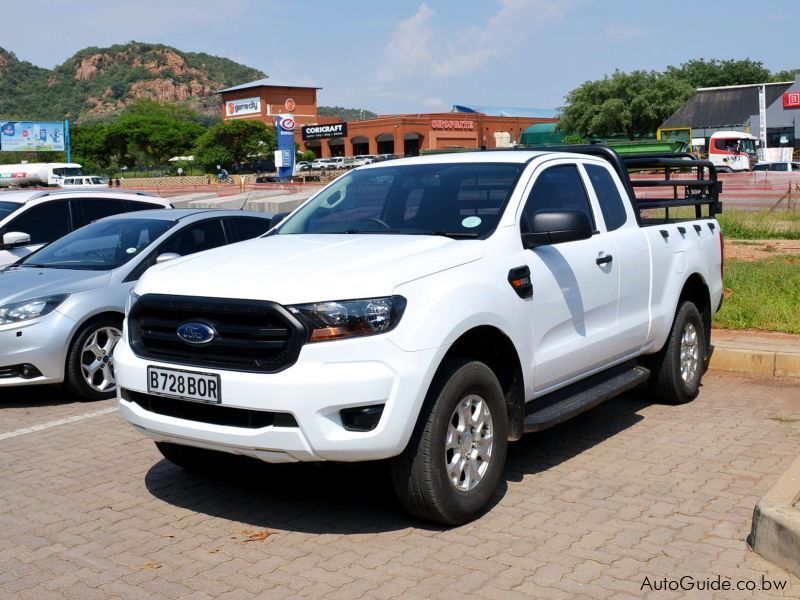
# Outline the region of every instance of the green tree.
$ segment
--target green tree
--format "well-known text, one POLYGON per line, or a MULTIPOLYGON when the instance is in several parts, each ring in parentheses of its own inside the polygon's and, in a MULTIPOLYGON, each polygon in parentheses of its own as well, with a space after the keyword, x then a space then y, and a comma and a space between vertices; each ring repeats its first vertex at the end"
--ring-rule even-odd
POLYGON ((105 123, 92 123, 73 126, 71 130, 71 143, 74 161, 82 165, 85 172, 96 172, 108 170, 114 156, 114 145, 110 133, 110 126, 105 123))
POLYGON ((692 95, 694 88, 684 80, 671 76, 666 76, 654 71, 637 70, 630 73, 618 71, 600 80, 586 82, 568 94, 566 107, 562 109, 559 128, 567 134, 576 134, 586 137, 607 137, 622 133, 632 140, 651 133, 692 95))
POLYGON ((172 156, 185 154, 189 152, 198 138, 203 134, 204 129, 196 120, 196 114, 184 106, 172 103, 161 103, 151 100, 142 99, 131 103, 110 127, 109 136, 115 141, 114 146, 118 149, 121 160, 128 151, 139 152, 149 164, 163 164, 172 156))
POLYGON ((794 81, 797 74, 800 74, 800 69, 790 69, 776 72, 773 74, 771 80, 775 82, 794 81))
POLYGON ((217 165, 229 166, 234 163, 247 162, 257 157, 269 155, 276 149, 276 133, 274 127, 269 127, 260 121, 246 120, 236 120, 218 123, 206 131, 197 141, 194 152, 196 160, 201 164, 212 168, 217 165))
POLYGON ((666 73, 684 80, 695 88, 740 85, 762 83, 771 81, 771 72, 759 61, 754 61, 750 59, 735 60, 701 59, 693 59, 676 67, 668 67, 666 73))

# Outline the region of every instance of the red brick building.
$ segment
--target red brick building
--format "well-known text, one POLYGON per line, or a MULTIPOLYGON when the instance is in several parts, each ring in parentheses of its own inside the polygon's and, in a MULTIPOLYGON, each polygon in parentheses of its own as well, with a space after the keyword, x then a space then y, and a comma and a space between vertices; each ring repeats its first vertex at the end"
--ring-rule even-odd
POLYGON ((522 131, 533 124, 557 122, 554 110, 455 105, 453 112, 383 115, 376 118, 347 122, 347 136, 305 141, 301 140, 301 127, 306 125, 338 123, 341 119, 329 117, 319 117, 317 111, 317 90, 322 88, 290 84, 270 79, 263 79, 253 82, 221 90, 223 119, 257 119, 274 126, 276 114, 293 114, 297 125, 296 139, 302 150, 312 150, 319 157, 376 154, 416 155, 426 150, 443 150, 455 148, 491 148, 509 146, 519 141, 522 131))

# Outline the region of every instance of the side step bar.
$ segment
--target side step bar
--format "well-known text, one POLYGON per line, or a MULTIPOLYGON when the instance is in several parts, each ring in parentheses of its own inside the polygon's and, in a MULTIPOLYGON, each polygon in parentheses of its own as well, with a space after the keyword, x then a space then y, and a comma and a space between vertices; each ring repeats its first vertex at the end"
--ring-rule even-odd
POLYGON ((547 395, 527 403, 524 432, 536 432, 552 427, 596 406, 633 388, 646 381, 651 373, 648 369, 629 362, 600 373, 547 395))

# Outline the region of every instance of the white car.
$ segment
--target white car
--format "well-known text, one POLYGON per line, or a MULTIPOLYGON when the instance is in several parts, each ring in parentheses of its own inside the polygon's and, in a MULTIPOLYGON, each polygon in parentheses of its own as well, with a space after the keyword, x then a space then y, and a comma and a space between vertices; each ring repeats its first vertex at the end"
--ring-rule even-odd
POLYGON ((639 210, 678 205, 684 200, 636 200, 627 168, 652 168, 648 161, 625 163, 607 147, 586 146, 570 152, 513 150, 446 154, 395 160, 354 169, 325 187, 262 238, 154 267, 141 278, 129 300, 124 336, 115 353, 121 416, 155 441, 165 458, 188 469, 210 469, 224 453, 245 455, 270 462, 317 461, 364 461, 388 459, 396 494, 409 512, 423 519, 455 525, 476 517, 489 503, 504 472, 507 442, 552 426, 649 380, 652 393, 671 403, 695 399, 710 355, 711 317, 722 302, 722 235, 714 216, 719 209, 715 168, 704 161, 656 159, 656 164, 709 171, 695 180, 665 180, 662 185, 691 186, 693 202, 708 204, 708 216, 677 221, 653 220, 639 210))
POLYGON ((95 187, 108 187, 108 178, 97 176, 87 176, 76 176, 66 177, 61 181, 60 185, 65 188, 78 187, 90 188, 95 187))
POLYGON ((21 191, 0 192, 0 267, 13 263, 47 243, 51 242, 84 225, 104 217, 125 212, 157 208, 171 208, 167 200, 144 193, 107 191, 82 189, 77 190, 21 191))
POLYGON ((796 172, 800 171, 800 162, 760 162, 755 165, 753 169, 755 171, 786 172, 796 172))

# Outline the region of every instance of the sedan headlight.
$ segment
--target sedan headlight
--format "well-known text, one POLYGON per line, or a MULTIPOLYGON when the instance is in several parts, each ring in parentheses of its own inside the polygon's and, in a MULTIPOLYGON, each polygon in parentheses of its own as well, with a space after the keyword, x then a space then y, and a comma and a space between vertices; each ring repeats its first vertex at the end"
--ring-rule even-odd
POLYGON ((322 302, 290 306, 288 310, 306 324, 309 330, 309 342, 323 341, 385 333, 393 329, 399 321, 406 306, 406 299, 400 296, 355 300, 322 302))
POLYGON ((68 296, 68 294, 61 294, 29 299, 0 306, 0 325, 10 324, 29 320, 41 317, 51 312, 61 304, 68 296))
POLYGON ((135 293, 134 289, 131 289, 126 302, 124 314, 127 317, 134 306, 140 297, 137 293, 135 293))

